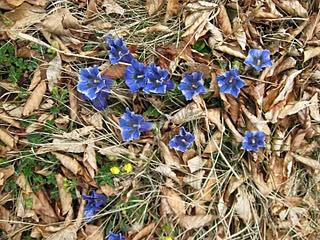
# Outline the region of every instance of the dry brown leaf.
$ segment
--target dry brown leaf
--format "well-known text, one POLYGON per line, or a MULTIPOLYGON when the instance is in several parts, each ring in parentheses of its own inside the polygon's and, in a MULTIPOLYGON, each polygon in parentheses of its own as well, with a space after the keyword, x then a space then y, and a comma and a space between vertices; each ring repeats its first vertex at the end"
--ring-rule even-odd
POLYGON ((209 141, 204 151, 202 152, 206 154, 216 152, 219 150, 220 143, 222 138, 222 133, 220 131, 216 131, 212 136, 209 141))
POLYGON ((320 121, 320 111, 318 99, 318 93, 316 93, 310 100, 311 104, 309 108, 310 110, 310 115, 314 120, 319 121, 320 121))
POLYGON ((225 7, 224 4, 220 4, 219 7, 219 12, 218 17, 217 19, 220 27, 225 35, 231 35, 232 33, 232 29, 230 21, 225 7))
POLYGON ((270 135, 271 132, 269 127, 267 123, 268 122, 264 120, 255 116, 255 115, 250 112, 249 111, 243 104, 241 107, 242 111, 246 116, 252 125, 258 130, 263 131, 266 135, 270 135))
POLYGON ((187 122, 194 120, 200 119, 204 117, 205 116, 205 112, 200 108, 199 107, 196 103, 192 102, 185 107, 181 109, 176 113, 172 116, 171 120, 174 124, 181 125, 187 122))
POLYGON ((54 210, 51 206, 47 196, 45 192, 42 190, 35 192, 33 196, 32 195, 33 201, 32 208, 37 214, 41 216, 41 217, 45 222, 50 223, 57 222, 58 220, 58 218, 54 210))
POLYGON ((246 57, 247 56, 243 54, 240 50, 241 49, 237 49, 233 47, 225 45, 217 46, 212 46, 210 45, 211 48, 228 54, 232 56, 239 57, 237 58, 245 59, 246 57))
POLYGON ((244 183, 246 179, 243 177, 241 176, 238 180, 236 177, 232 176, 230 179, 230 180, 223 196, 223 200, 228 203, 230 200, 230 198, 231 194, 235 191, 244 183))
POLYGON ((204 169, 203 171, 199 171, 194 174, 192 174, 188 175, 183 178, 183 182, 189 185, 194 188, 194 189, 199 190, 202 188, 202 183, 205 172, 204 169))
POLYGON ((4 109, 2 112, 0 109, 0 120, 1 120, 8 123, 12 126, 13 126, 17 128, 21 128, 20 122, 17 121, 13 118, 15 117, 12 117, 5 112, 4 109))
POLYGON ((84 164, 89 172, 92 178, 94 178, 95 174, 95 171, 98 169, 96 159, 96 153, 94 148, 94 144, 93 143, 89 143, 86 148, 84 153, 83 160, 84 164), (94 171, 90 171, 86 165, 87 162, 89 165, 93 170, 94 171))
POLYGON ((164 0, 146 0, 146 8, 148 12, 149 16, 150 16, 156 13, 162 6, 164 2, 164 0))
POLYGON ((173 166, 177 168, 181 168, 180 162, 178 157, 177 157, 172 150, 171 152, 166 143, 160 141, 159 146, 161 153, 162 156, 164 160, 166 165, 169 166, 173 166))
POLYGON ((14 137, 12 136, 11 135, 7 130, 0 128, 0 140, 8 146, 8 147, 13 148, 15 147, 16 141, 14 137))
POLYGON ((41 154, 54 151, 61 151, 69 153, 81 153, 85 151, 85 146, 86 142, 84 141, 82 142, 69 140, 67 139, 54 138, 51 144, 46 144, 45 146, 41 147, 37 150, 37 154, 41 154))
POLYGON ((66 190, 65 188, 64 179, 65 179, 61 174, 57 174, 56 176, 56 180, 59 193, 60 200, 62 211, 62 215, 64 215, 68 213, 72 208, 72 198, 71 193, 66 190))
POLYGON ((5 0, 7 4, 8 4, 15 7, 19 6, 26 0, 5 0))
POLYGON ((140 33, 145 33, 160 32, 171 32, 170 28, 167 26, 163 25, 160 23, 157 24, 149 27, 147 27, 138 31, 140 33))
POLYGON ((87 6, 86 13, 85 13, 87 18, 89 18, 96 13, 98 13, 97 4, 97 0, 90 0, 87 6))
POLYGON ((272 192, 272 189, 270 189, 264 180, 264 177, 262 173, 260 172, 258 172, 258 165, 256 163, 252 162, 251 163, 251 169, 252 179, 258 188, 261 193, 266 197, 272 192))
POLYGON ((33 77, 31 81, 30 85, 28 89, 28 91, 33 91, 34 89, 39 83, 42 80, 41 75, 41 71, 39 67, 34 71, 33 77))
POLYGON ((91 224, 87 224, 85 228, 85 239, 88 240, 104 240, 104 231, 102 226, 96 226, 91 224))
POLYGON ((10 223, 9 224, 10 216, 10 211, 8 210, 4 207, 0 205, 0 220, 1 218, 0 225, 0 229, 4 230, 7 234, 11 233, 12 229, 12 227, 10 223))
POLYGON ((177 178, 176 174, 172 171, 170 167, 166 165, 161 165, 159 166, 154 170, 165 176, 170 178, 175 181, 179 184, 181 184, 180 180, 177 178))
POLYGON ((77 92, 75 91, 73 86, 69 83, 68 82, 69 99, 69 104, 70 106, 69 113, 71 120, 76 120, 78 115, 78 109, 79 105, 78 101, 77 92))
POLYGON ((251 202, 253 198, 253 197, 248 194, 243 186, 238 188, 238 192, 236 195, 236 200, 234 205, 235 209, 239 216, 243 221, 247 223, 251 221, 253 217, 253 216, 251 208, 251 202))
POLYGON ((27 100, 25 105, 24 106, 22 114, 25 116, 29 116, 33 111, 39 109, 39 107, 41 103, 47 88, 47 86, 45 82, 43 81, 42 80, 34 90, 31 95, 27 100))
POLYGON ((165 198, 167 201, 173 212, 178 216, 183 215, 186 213, 185 204, 181 197, 180 198, 179 194, 172 190, 166 187, 162 187, 161 190, 162 194, 164 195, 163 198, 165 198))
POLYGON ((89 123, 97 129, 100 130, 104 129, 103 128, 103 116, 98 112, 97 112, 93 114, 88 120, 89 123))
POLYGON ((246 48, 246 35, 243 28, 242 23, 240 19, 241 18, 235 18, 233 21, 233 32, 236 39, 242 50, 245 50, 246 48))
POLYGON ((136 234, 132 239, 133 240, 139 240, 147 236, 150 236, 155 229, 156 225, 156 223, 151 223, 149 224, 145 227, 139 231, 140 232, 136 234))
POLYGON ((304 109, 311 106, 312 105, 311 101, 297 101, 299 102, 291 103, 287 104, 281 111, 278 116, 278 118, 282 119, 286 117, 287 116, 295 114, 304 109))
POLYGON ((316 160, 312 159, 308 157, 304 157, 297 154, 291 152, 290 154, 293 156, 296 161, 300 162, 305 165, 312 168, 312 169, 319 170, 320 170, 320 162, 316 160))
POLYGON ((101 71, 101 75, 105 76, 111 79, 123 78, 125 71, 127 67, 126 65, 120 64, 110 65, 107 69, 101 71))
POLYGON ((215 108, 211 109, 208 109, 207 112, 207 116, 210 122, 214 123, 216 127, 217 127, 220 132, 224 132, 225 127, 224 126, 222 123, 221 116, 221 109, 219 108, 215 108))
POLYGON ((66 155, 61 154, 56 152, 51 153, 60 161, 63 166, 69 170, 75 175, 76 175, 81 171, 81 167, 79 163, 75 159, 70 157, 66 155))
POLYGON ((307 10, 303 8, 303 7, 298 0, 273 0, 274 3, 285 11, 293 16, 306 17, 308 16, 308 14, 307 10))
POLYGON ((233 134, 234 137, 237 143, 238 141, 238 143, 242 142, 243 138, 243 137, 238 131, 235 127, 230 118, 225 114, 224 116, 225 122, 226 124, 233 134))
POLYGON ((77 240, 77 235, 78 227, 74 225, 71 225, 53 234, 46 239, 48 240, 77 240))
POLYGON ((165 21, 166 21, 170 18, 175 15, 177 15, 180 10, 180 7, 179 0, 168 0, 167 3, 166 13, 165 17, 165 21))
POLYGON ((308 60, 317 56, 320 55, 320 47, 315 47, 317 48, 312 48, 305 51, 304 52, 304 62, 308 61, 308 60))
POLYGON ((64 132, 62 136, 64 138, 76 140, 81 140, 81 137, 88 135, 95 129, 93 126, 84 126, 86 127, 78 128, 68 133, 66 133, 64 132))
POLYGON ((204 202, 212 201, 213 196, 212 193, 213 188, 217 181, 216 178, 212 177, 210 177, 206 182, 204 186, 199 192, 197 198, 198 199, 201 201, 206 201, 204 202))
POLYGON ((179 217, 179 225, 187 230, 195 229, 209 225, 215 220, 215 217, 212 215, 197 215, 193 216, 183 215, 179 217))
POLYGON ((209 16, 211 15, 212 11, 201 11, 197 12, 194 12, 187 16, 185 20, 185 24, 187 29, 183 35, 182 36, 182 37, 186 37, 190 35, 193 35, 195 40, 197 40, 207 32, 207 31, 205 28, 206 25, 208 21, 209 16))
POLYGON ((189 160, 188 161, 187 163, 191 173, 193 173, 199 170, 201 170, 204 164, 204 163, 201 157, 199 156, 197 156, 189 160))
POLYGON ((115 13, 121 15, 123 15, 125 11, 121 6, 114 1, 112 0, 104 0, 102 4, 102 7, 104 7, 107 14, 115 13))
POLYGON ((59 80, 61 75, 61 71, 62 63, 59 53, 57 53, 56 57, 49 62, 49 65, 47 69, 46 74, 48 82, 48 87, 50 91, 51 93, 53 89, 57 84, 59 80))
POLYGON ((116 190, 112 187, 107 184, 100 186, 100 188, 103 194, 105 194, 107 196, 111 196, 115 194, 116 192, 116 190))
POLYGON ((14 174, 15 170, 13 165, 10 165, 10 166, 2 168, 0 168, 0 192, 2 188, 1 188, 4 184, 7 179, 14 174))
POLYGON ((212 49, 214 49, 216 45, 221 45, 223 42, 223 36, 219 28, 212 24, 213 23, 208 22, 206 25, 206 29, 210 32, 210 36, 208 41, 209 45, 212 49))

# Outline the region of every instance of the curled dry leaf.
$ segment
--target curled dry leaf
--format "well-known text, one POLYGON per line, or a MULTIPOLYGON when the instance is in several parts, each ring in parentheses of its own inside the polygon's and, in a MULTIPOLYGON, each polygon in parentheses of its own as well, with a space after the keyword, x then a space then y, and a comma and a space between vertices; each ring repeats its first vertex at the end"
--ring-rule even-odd
POLYGON ((218 129, 220 132, 224 132, 225 127, 224 126, 222 123, 221 116, 221 109, 219 108, 215 108, 211 109, 208 109, 207 112, 207 116, 210 122, 215 124, 215 125, 218 129))
POLYGON ((188 184, 189 185, 195 189, 198 190, 200 190, 202 186, 203 176, 204 178, 205 171, 203 170, 204 171, 199 171, 194 174, 190 174, 184 177, 183 179, 184 183, 188 184))
POLYGON ((15 147, 16 140, 15 139, 7 130, 3 129, 0 128, 0 140, 8 146, 8 147, 13 148, 15 147))
POLYGON ((29 86, 28 91, 33 91, 34 89, 39 83, 42 79, 41 76, 41 69, 38 67, 34 72, 33 77, 29 86))
POLYGON ((157 223, 151 223, 145 227, 139 231, 140 232, 136 234, 132 239, 133 240, 139 240, 145 237, 150 235, 155 230, 156 224, 157 223))
POLYGON ((235 205, 234 204, 235 209, 239 216, 243 221, 247 223, 251 221, 253 217, 253 216, 251 208, 251 202, 253 198, 253 197, 248 194, 243 186, 241 187, 239 187, 237 191, 235 205))
POLYGON ((74 141, 66 139, 54 138, 51 144, 46 144, 45 146, 41 147, 37 150, 37 154, 41 154, 54 151, 59 151, 71 153, 80 153, 84 152, 85 148, 85 142, 74 141))
POLYGON ((71 225, 53 234, 46 239, 48 240, 77 240, 77 235, 78 227, 75 226, 75 225, 71 225))
POLYGON ((210 32, 210 36, 208 41, 209 45, 214 50, 216 45, 221 45, 223 42, 223 36, 219 28, 217 27, 213 24, 209 22, 206 25, 206 29, 210 32))
POLYGON ((95 128, 92 126, 84 126, 86 127, 79 128, 72 131, 68 133, 63 133, 62 137, 64 138, 76 140, 80 140, 81 138, 82 137, 90 134, 95 128))
POLYGON ((188 161, 187 163, 191 173, 193 173, 199 170, 201 170, 204 164, 204 163, 201 157, 199 156, 197 156, 189 160, 188 161))
POLYGON ((60 161, 63 166, 69 170, 75 175, 76 175, 81 171, 81 167, 79 163, 75 159, 70 157, 66 155, 61 154, 56 152, 51 153, 60 161))
POLYGON ((312 168, 312 169, 319 170, 320 170, 320 162, 316 160, 312 159, 308 157, 304 157, 297 154, 291 152, 290 154, 293 156, 296 161, 300 162, 305 165, 312 168))
POLYGON ((242 50, 245 50, 246 48, 246 35, 243 28, 242 23, 240 19, 241 18, 235 18, 233 21, 233 32, 236 39, 242 50))
POLYGON ((62 62, 59 53, 57 53, 56 57, 52 60, 49 63, 49 65, 47 69, 46 74, 48 82, 48 87, 50 91, 51 92, 54 87, 55 86, 56 86, 60 78, 61 74, 61 70, 62 62))
POLYGON ((206 154, 217 152, 219 149, 220 144, 222 137, 222 133, 220 131, 216 131, 212 136, 209 141, 204 151, 202 152, 206 154))
POLYGON ((75 120, 77 119, 78 109, 79 104, 78 101, 77 92, 75 91, 73 86, 69 83, 68 82, 69 99, 69 104, 70 106, 69 113, 71 120, 75 120))
POLYGON ((278 116, 278 118, 282 119, 289 115, 291 115, 295 114, 304 109, 311 106, 312 105, 311 101, 297 101, 299 102, 291 103, 287 104, 281 111, 278 116))
POLYGON ((246 57, 246 55, 241 52, 241 50, 234 47, 233 47, 226 45, 216 46, 212 46, 210 45, 211 48, 228 54, 232 56, 239 57, 237 58, 245 59, 246 57))
POLYGON ((257 117, 253 114, 243 105, 241 107, 242 111, 246 116, 252 125, 258 130, 263 131, 266 135, 270 135, 271 132, 269 127, 266 121, 262 119, 257 117))
POLYGON ((20 122, 17 121, 13 118, 15 117, 12 117, 5 112, 4 109, 2 112, 0 109, 0 120, 1 120, 17 128, 21 128, 20 122))
POLYGON ((157 24, 149 27, 147 27, 138 31, 140 33, 145 33, 160 32, 171 32, 170 28, 167 26, 163 25, 160 23, 157 24))
POLYGON ((308 13, 306 9, 304 9, 304 8, 298 0, 273 0, 273 1, 277 6, 281 8, 285 11, 293 16, 306 17, 308 16, 308 13))
POLYGON ((102 7, 104 7, 107 14, 115 13, 121 15, 123 15, 125 11, 122 7, 113 0, 104 0, 102 4, 102 7))
POLYGON ((161 141, 159 145, 161 152, 161 154, 164 160, 166 165, 169 166, 173 166, 177 168, 181 168, 180 162, 178 157, 175 155, 173 151, 171 151, 165 143, 161 141))
POLYGON ((166 199, 173 212, 178 216, 183 215, 186 213, 185 204, 179 194, 172 190, 166 187, 162 187, 161 190, 162 193, 164 198, 166 199))
POLYGON ((166 21, 171 17, 175 15, 177 15, 180 10, 180 7, 179 0, 168 0, 167 3, 166 13, 165 17, 165 21, 166 21))
POLYGON ((146 6, 149 16, 153 15, 154 14, 161 8, 164 2, 164 0, 146 0, 146 6))
POLYGON ((1 188, 4 184, 6 180, 7 179, 14 174, 15 170, 13 166, 14 165, 10 165, 10 166, 4 168, 0 168, 0 191, 1 189, 1 188))
POLYGON ((185 24, 187 29, 185 33, 181 36, 184 37, 191 35, 194 36, 195 41, 196 40, 200 37, 204 35, 207 31, 208 30, 204 29, 208 21, 210 14, 211 16, 212 11, 200 11, 198 12, 194 12, 187 16, 185 20, 185 24))
POLYGON ((178 179, 176 174, 172 171, 170 167, 166 165, 161 165, 159 166, 154 170, 165 176, 170 178, 179 184, 181 184, 179 179, 178 179))
POLYGON ((47 86, 45 82, 43 81, 42 80, 34 90, 31 95, 27 100, 26 104, 24 106, 22 114, 25 116, 29 116, 33 111, 38 109, 41 103, 47 88, 47 86))
POLYGON ((219 7, 219 12, 218 17, 217 19, 220 27, 225 35, 231 35, 232 33, 232 29, 230 21, 225 7, 224 4, 220 4, 219 7))
POLYGON ((4 230, 8 235, 12 230, 12 227, 10 223, 9 224, 10 216, 10 211, 8 210, 4 207, 0 205, 0 219, 3 221, 0 221, 0 229, 4 230))
POLYGON ((56 180, 59 193, 60 200, 62 211, 62 215, 64 215, 70 211, 72 207, 72 198, 71 193, 66 190, 65 187, 64 182, 64 178, 61 174, 57 174, 56 176, 56 180))
POLYGON ((183 215, 179 217, 179 225, 187 230, 195 229, 209 225, 216 219, 215 216, 211 215, 197 215, 193 216, 183 215))
POLYGON ((89 172, 92 178, 94 178, 95 174, 94 170, 95 172, 98 169, 96 159, 96 153, 94 148, 94 144, 93 143, 89 143, 86 148, 84 153, 83 160, 84 164, 89 172), (91 170, 90 168, 92 168, 92 172, 91 170), (88 164, 89 166, 86 165, 88 164))
POLYGON ((85 238, 83 239, 90 240, 104 240, 104 234, 103 227, 101 226, 96 226, 91 224, 87 224, 85 228, 85 238))
POLYGON ((315 120, 320 122, 320 111, 318 99, 318 93, 317 93, 310 99, 311 105, 309 106, 310 112, 310 116, 315 120))
POLYGON ((185 123, 193 120, 197 120, 202 118, 205 116, 205 112, 200 108, 199 107, 196 103, 192 102, 185 107, 180 110, 172 116, 171 120, 174 124, 181 125, 185 123))
POLYGON ((312 48, 305 51, 304 52, 304 62, 308 61, 308 60, 317 56, 320 55, 320 47, 315 47, 317 48, 312 48))

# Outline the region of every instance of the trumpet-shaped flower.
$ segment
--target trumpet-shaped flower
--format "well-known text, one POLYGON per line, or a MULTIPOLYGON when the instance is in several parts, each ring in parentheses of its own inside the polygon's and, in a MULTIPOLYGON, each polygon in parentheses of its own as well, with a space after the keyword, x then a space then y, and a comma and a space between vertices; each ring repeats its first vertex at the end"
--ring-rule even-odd
POLYGON ((158 93, 162 94, 173 89, 174 88, 174 84, 172 80, 170 80, 169 72, 167 70, 155 65, 156 64, 150 64, 147 68, 145 73, 146 81, 146 85, 143 90, 148 93, 158 93))
POLYGON ((178 87, 178 89, 182 91, 183 94, 187 100, 191 100, 193 97, 203 93, 206 93, 206 90, 204 86, 203 75, 201 72, 192 72, 194 73, 185 74, 178 87))
POLYGON ((142 63, 141 63, 134 59, 133 61, 132 59, 131 65, 126 68, 125 75, 125 80, 126 84, 133 93, 137 92, 141 89, 143 89, 146 85, 146 81, 145 76, 146 66, 142 63))
POLYGON ((126 240, 126 239, 121 233, 117 234, 118 233, 109 232, 109 234, 106 238, 106 240, 126 240))
POLYGON ((242 144, 242 148, 247 151, 252 151, 256 152, 259 148, 261 148, 265 147, 265 133, 261 131, 246 131, 244 136, 242 144))
POLYGON ((195 139, 194 135, 189 132, 186 131, 184 127, 181 127, 178 135, 174 136, 169 142, 169 147, 179 151, 184 152, 189 148, 191 147, 195 139))
POLYGON ((109 59, 112 64, 116 64, 120 62, 125 63, 131 63, 131 62, 133 59, 133 57, 122 38, 114 38, 110 35, 108 35, 105 39, 105 40, 109 47, 109 59))
POLYGON ((270 51, 268 50, 250 49, 248 53, 248 55, 244 62, 247 65, 251 66, 257 71, 262 71, 264 68, 272 66, 272 62, 270 58, 270 51))
POLYGON ((106 77, 101 75, 99 71, 98 66, 93 66, 95 67, 90 67, 81 69, 80 72, 79 80, 77 86, 77 88, 78 92, 82 93, 87 99, 92 100, 96 99, 99 94, 103 89, 105 93, 106 92, 110 92, 109 91, 113 83, 113 81, 106 77))
POLYGON ((231 70, 224 73, 223 75, 217 76, 217 81, 220 88, 220 91, 223 93, 228 93, 236 97, 239 95, 240 91, 240 90, 245 84, 245 82, 240 78, 239 73, 237 69, 231 69, 231 70))
POLYGON ((95 190, 91 191, 89 195, 83 195, 83 199, 87 201, 84 211, 84 218, 88 221, 90 221, 95 214, 99 211, 101 210, 101 209, 106 203, 108 199, 104 194, 99 194, 95 190))
POLYGON ((127 109, 127 110, 120 119, 119 123, 121 130, 122 137, 124 141, 128 141, 136 139, 139 139, 142 132, 144 132, 149 131, 152 127, 152 123, 145 121, 144 117, 141 115, 136 114, 132 112, 127 109))

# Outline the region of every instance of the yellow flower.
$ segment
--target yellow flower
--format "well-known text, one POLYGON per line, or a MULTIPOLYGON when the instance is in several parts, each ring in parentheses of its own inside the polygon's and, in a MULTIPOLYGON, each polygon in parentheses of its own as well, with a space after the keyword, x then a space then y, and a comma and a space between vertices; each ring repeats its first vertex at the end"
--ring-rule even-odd
POLYGON ((118 175, 120 172, 120 168, 116 166, 112 166, 114 167, 110 168, 110 172, 114 175, 118 175))
POLYGON ((131 173, 133 171, 133 167, 131 163, 126 163, 123 168, 123 170, 127 173, 131 173))
POLYGON ((174 239, 170 236, 167 236, 166 238, 165 236, 163 240, 172 240, 174 239))

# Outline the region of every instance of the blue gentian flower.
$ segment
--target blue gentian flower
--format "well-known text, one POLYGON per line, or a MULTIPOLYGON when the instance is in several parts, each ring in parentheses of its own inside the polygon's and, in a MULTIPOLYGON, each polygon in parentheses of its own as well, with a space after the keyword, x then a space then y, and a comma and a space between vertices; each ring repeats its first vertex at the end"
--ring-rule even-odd
POLYGON ((186 131, 184 127, 181 127, 179 131, 179 135, 177 135, 169 141, 169 147, 179 151, 184 152, 189 148, 191 147, 195 139, 194 135, 189 132, 186 131))
POLYGON ((206 89, 204 87, 203 74, 200 72, 191 72, 193 73, 185 74, 178 87, 179 90, 181 90, 186 99, 187 100, 191 100, 193 97, 203 93, 206 93, 206 89))
POLYGON ((247 65, 251 66, 257 71, 262 71, 264 68, 272 66, 272 62, 270 58, 270 51, 268 50, 250 49, 248 53, 248 55, 244 62, 247 65))
POLYGON ((158 93, 162 94, 173 89, 174 88, 174 84, 172 80, 170 80, 169 72, 167 70, 155 65, 156 64, 150 64, 147 68, 145 74, 146 79, 147 81, 146 85, 143 90, 148 93, 158 93))
POLYGON ((108 199, 104 194, 99 194, 94 190, 92 191, 91 191, 89 195, 83 195, 83 199, 87 201, 84 211, 84 217, 86 221, 90 221, 95 214, 101 210, 101 209, 106 203, 108 199))
POLYGON ((261 131, 246 131, 245 134, 242 144, 242 149, 246 150, 247 151, 252 151, 256 152, 259 148, 261 148, 265 147, 265 133, 261 131))
POLYGON ((100 74, 98 66, 93 66, 95 67, 90 67, 81 69, 80 72, 79 80, 77 86, 77 90, 84 95, 90 100, 96 99, 96 98, 101 90, 104 89, 104 91, 109 91, 113 83, 113 81, 106 77, 100 74))
POLYGON ((125 75, 125 80, 126 84, 133 93, 138 92, 138 91, 146 86, 146 81, 145 76, 146 66, 142 63, 141 63, 134 59, 133 61, 132 59, 131 65, 126 68, 125 75))
POLYGON ((237 69, 231 69, 231 70, 224 73, 223 75, 217 76, 217 81, 220 88, 220 91, 223 93, 228 93, 236 97, 239 95, 240 91, 240 90, 245 84, 245 82, 240 78, 239 73, 237 69))
POLYGON ((84 95, 82 96, 83 100, 88 101, 90 101, 94 108, 100 111, 106 109, 108 105, 107 99, 109 96, 109 90, 105 89, 102 89, 98 94, 97 92, 97 97, 95 99, 91 100, 84 95))
POLYGON ((122 137, 124 141, 128 141, 136 139, 139 139, 141 132, 145 132, 150 130, 152 127, 152 123, 145 121, 143 116, 141 115, 136 114, 132 112, 127 109, 125 113, 122 116, 119 121, 119 123, 121 130, 122 137))
POLYGON ((127 63, 131 63, 131 62, 133 59, 133 57, 123 40, 122 38, 114 38, 110 35, 108 35, 105 39, 105 40, 109 47, 110 48, 109 53, 109 59, 112 64, 116 64, 120 62, 127 63))
POLYGON ((107 235, 106 240, 126 240, 126 239, 121 233, 119 234, 114 233, 110 232, 108 236, 107 235))

